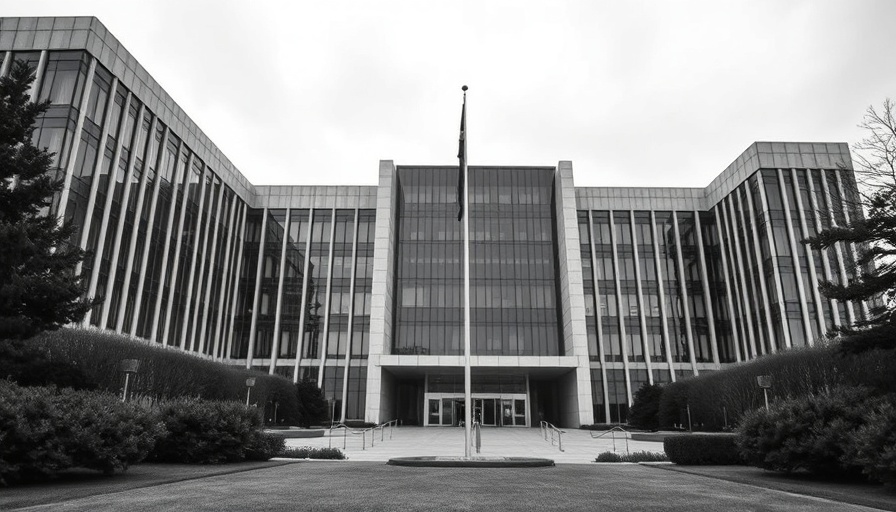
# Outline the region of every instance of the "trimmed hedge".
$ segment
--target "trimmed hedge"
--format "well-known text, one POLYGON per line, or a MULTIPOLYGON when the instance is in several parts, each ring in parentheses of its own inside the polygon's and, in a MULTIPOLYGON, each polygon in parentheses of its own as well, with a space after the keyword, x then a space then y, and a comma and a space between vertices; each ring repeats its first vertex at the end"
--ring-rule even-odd
POLYGON ((109 473, 126 470, 129 465, 143 460, 164 430, 149 410, 138 404, 121 402, 119 398, 111 394, 44 387, 20 387, 9 381, 0 381, 0 485, 52 477, 56 472, 73 467, 83 467, 109 473))
POLYGON ((169 401, 162 404, 158 413, 160 421, 164 423, 167 433, 159 439, 149 457, 150 460, 175 463, 208 464, 240 461, 246 459, 248 453, 260 453, 265 450, 260 411, 236 402, 210 401, 182 398, 169 401))
POLYGON ((247 447, 246 454, 246 459, 256 461, 266 461, 281 454, 285 449, 285 439, 282 435, 268 433, 264 433, 257 437, 254 443, 247 447))
POLYGON ((612 463, 621 462, 639 463, 640 462, 664 462, 669 460, 668 456, 663 453, 643 451, 638 451, 620 455, 613 452, 606 451, 599 454, 595 461, 598 462, 608 462, 612 463))
POLYGON ((629 430, 631 429, 627 423, 601 423, 597 424, 589 424, 581 425, 579 428, 583 430, 602 431, 610 430, 614 428, 619 427, 629 430))
POLYGON ((604 463, 617 463, 622 462, 622 457, 618 454, 614 452, 606 451, 601 453, 596 457, 595 462, 604 463))
POLYGON ((344 423, 347 427, 352 428, 357 428, 362 429, 369 428, 377 426, 377 424, 372 422, 368 422, 361 420, 346 420, 344 423))
POLYGON ((76 389, 96 389, 95 385, 80 368, 66 360, 52 360, 47 357, 46 353, 33 345, 30 340, 25 341, 21 340, 8 339, 0 341, 0 378, 12 379, 21 386, 45 386, 70 387, 76 389))
POLYGON ((307 447, 293 447, 287 448, 281 453, 280 457, 286 458, 307 459, 320 459, 343 460, 347 458, 342 451, 337 448, 315 448, 307 447))
MULTIPOLYGON (((31 349, 46 360, 58 364, 74 365, 88 381, 80 387, 94 388, 119 394, 123 388, 124 378, 118 367, 122 359, 140 359, 140 369, 131 379, 129 388, 133 397, 155 402, 187 396, 213 400, 228 400, 244 402, 246 395, 246 377, 256 377, 256 383, 251 392, 251 402, 261 409, 267 408, 268 416, 274 416, 270 402, 278 402, 277 412, 278 424, 300 424, 301 415, 295 386, 290 379, 215 362, 179 350, 163 348, 159 345, 131 339, 127 337, 95 330, 67 328, 43 333, 27 341, 31 349)), ((13 379, 25 382, 26 375, 13 375, 13 379)))
POLYGON ((784 351, 722 370, 664 385, 658 412, 660 428, 670 429, 677 425, 687 427, 688 422, 686 410, 690 408, 692 429, 698 431, 720 431, 738 424, 745 413, 764 406, 763 392, 757 385, 756 376, 771 375, 773 383, 769 393, 769 402, 818 393, 839 386, 863 386, 881 393, 896 393, 896 355, 896 351, 875 351, 853 356, 842 356, 834 345, 784 351))
POLYGON ((738 450, 734 434, 720 434, 685 434, 669 436, 664 439, 664 452, 672 462, 682 465, 739 465, 745 463, 738 450))

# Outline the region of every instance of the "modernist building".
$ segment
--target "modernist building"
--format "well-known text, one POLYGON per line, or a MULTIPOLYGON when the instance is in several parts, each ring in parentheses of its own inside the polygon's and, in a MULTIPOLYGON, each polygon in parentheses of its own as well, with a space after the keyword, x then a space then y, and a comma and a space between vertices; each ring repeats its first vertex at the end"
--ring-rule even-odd
MULTIPOLYGON (((338 417, 450 426, 462 418, 462 224, 456 221, 455 188, 458 168, 404 166, 381 160, 377 187, 254 186, 244 177, 106 28, 95 18, 0 18, 0 73, 7 73, 13 59, 27 60, 37 71, 32 98, 52 101, 34 136, 38 144, 58 153, 54 164, 65 185, 53 210, 78 227, 73 242, 94 254, 78 269, 88 283, 88 295, 106 298, 82 323, 213 359, 298 379, 313 378, 338 405, 338 417)), ((846 144, 754 142, 705 188, 575 188, 570 161, 547 167, 471 167, 470 172, 472 359, 475 412, 485 425, 537 425, 540 418, 565 426, 625 419, 632 396, 643 383, 674 381, 779 350, 810 345, 832 327, 863 317, 863 305, 828 301, 817 292, 819 280, 847 281, 854 275, 855 248, 840 245, 825 251, 808 250, 799 240, 859 214, 852 206, 857 191, 846 144)))

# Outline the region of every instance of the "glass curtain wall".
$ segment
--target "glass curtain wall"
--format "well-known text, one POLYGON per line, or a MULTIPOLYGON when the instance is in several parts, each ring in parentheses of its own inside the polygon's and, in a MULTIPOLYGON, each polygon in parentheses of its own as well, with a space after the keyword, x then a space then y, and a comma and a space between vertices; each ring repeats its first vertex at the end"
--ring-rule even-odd
POLYGON ((152 337, 152 331, 153 309, 156 304, 162 282, 162 267, 164 260, 166 243, 170 237, 169 232, 173 230, 170 225, 175 212, 174 197, 176 193, 178 152, 180 142, 178 138, 169 134, 159 168, 158 188, 153 225, 148 243, 148 251, 142 302, 144 307, 140 309, 136 335, 147 339, 152 337))
POLYGON ((398 170, 398 209, 396 274, 395 334, 392 349, 393 354, 459 355, 463 353, 462 339, 463 321, 463 259, 462 223, 457 220, 458 210, 456 188, 458 179, 457 168, 400 168, 398 170))
POLYGON ((301 368, 300 379, 319 381, 319 367, 324 347, 321 347, 326 311, 327 295, 329 276, 331 243, 333 220, 333 210, 327 209, 315 209, 313 213, 310 248, 308 256, 310 260, 308 294, 308 303, 303 335, 303 349, 302 357, 307 366, 301 368))
POLYGON ((471 324, 471 353, 475 355, 517 355, 556 356, 563 352, 559 326, 560 311, 557 276, 553 197, 554 169, 521 169, 475 168, 470 170, 471 324))
MULTIPOLYGON (((306 209, 291 209, 286 244, 286 258, 284 262, 283 291, 280 324, 279 358, 294 359, 298 354, 298 345, 301 334, 301 314, 303 305, 307 306, 302 296, 303 291, 306 259, 305 255, 309 229, 309 217, 310 211, 306 209)), ((289 367, 291 379, 293 368, 289 367)))
POLYGON ((337 420, 342 408, 342 400, 345 372, 345 361, 348 353, 349 333, 349 326, 351 311, 351 279, 353 271, 353 248, 355 221, 355 212, 351 210, 337 210, 335 214, 335 222, 333 230, 329 305, 327 313, 326 332, 326 362, 324 367, 323 390, 325 398, 336 402, 337 420))
MULTIPOLYGON (((471 307, 472 353, 478 355, 557 355, 562 352, 559 330, 559 306, 556 270, 555 223, 553 216, 553 169, 470 168, 471 307)), ((394 354, 462 355, 463 301, 463 223, 457 220, 457 168, 399 168, 399 201, 396 276, 396 334, 392 350, 394 354)))
POLYGON ((285 209, 266 210, 267 218, 263 243, 263 254, 261 258, 261 278, 257 285, 257 313, 253 354, 253 358, 271 358, 272 343, 278 298, 277 296, 281 269, 281 253, 286 227, 287 213, 285 209))

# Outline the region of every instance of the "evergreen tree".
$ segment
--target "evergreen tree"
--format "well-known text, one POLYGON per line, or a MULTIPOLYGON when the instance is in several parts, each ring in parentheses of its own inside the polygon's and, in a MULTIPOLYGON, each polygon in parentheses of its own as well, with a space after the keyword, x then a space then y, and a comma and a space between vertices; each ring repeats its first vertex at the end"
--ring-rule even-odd
POLYGON ((659 426, 659 408, 663 387, 661 384, 652 384, 644 383, 635 394, 633 398, 634 400, 629 412, 628 418, 628 422, 631 426, 647 430, 656 430, 659 426))
POLYGON ((315 381, 309 380, 302 380, 296 384, 296 392, 298 400, 300 425, 306 428, 330 419, 330 412, 329 405, 321 390, 315 381))
POLYGON ((856 278, 845 285, 824 281, 819 289, 828 298, 840 301, 865 301, 869 308, 869 317, 850 326, 843 326, 836 331, 841 335, 841 351, 848 353, 858 353, 875 349, 896 349, 896 106, 888 99, 884 102, 881 112, 870 106, 860 126, 868 132, 868 136, 855 146, 858 180, 864 187, 863 201, 867 217, 857 216, 849 225, 832 227, 805 241, 815 249, 829 248, 838 242, 855 245, 858 253, 856 278))
POLYGON ((93 301, 82 299, 82 285, 72 271, 84 255, 83 251, 68 244, 74 229, 69 225, 59 226, 56 216, 47 214, 54 194, 61 189, 62 183, 56 180, 52 169, 53 155, 46 150, 35 147, 32 141, 36 118, 48 109, 49 103, 34 103, 29 100, 29 89, 35 78, 32 70, 26 63, 16 61, 8 75, 0 79, 0 204, 0 339, 26 339, 44 330, 56 329, 64 324, 80 320, 91 306, 93 301))

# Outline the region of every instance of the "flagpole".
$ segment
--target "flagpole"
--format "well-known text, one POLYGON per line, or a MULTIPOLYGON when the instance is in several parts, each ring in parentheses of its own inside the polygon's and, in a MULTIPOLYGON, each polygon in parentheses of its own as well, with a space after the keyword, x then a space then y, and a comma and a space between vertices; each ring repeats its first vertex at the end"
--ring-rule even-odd
POLYGON ((466 163, 468 160, 466 152, 466 131, 465 114, 467 86, 463 86, 464 95, 462 115, 462 158, 459 163, 459 172, 463 173, 463 190, 462 205, 464 242, 464 378, 465 400, 465 446, 464 455, 468 460, 471 456, 472 430, 472 414, 471 373, 471 326, 470 303, 470 256, 469 223, 470 212, 469 207, 469 174, 466 163))

